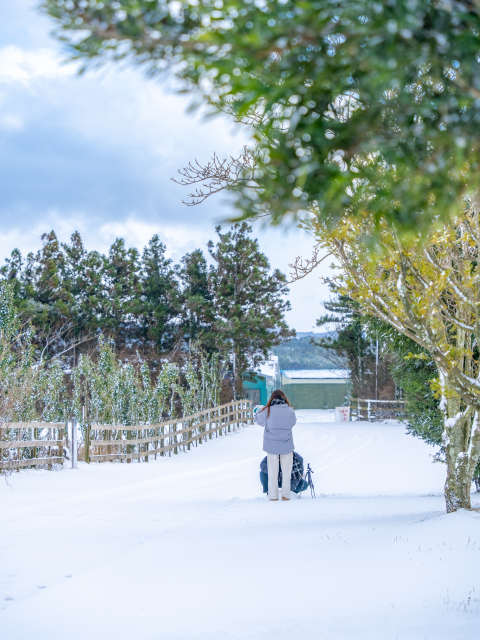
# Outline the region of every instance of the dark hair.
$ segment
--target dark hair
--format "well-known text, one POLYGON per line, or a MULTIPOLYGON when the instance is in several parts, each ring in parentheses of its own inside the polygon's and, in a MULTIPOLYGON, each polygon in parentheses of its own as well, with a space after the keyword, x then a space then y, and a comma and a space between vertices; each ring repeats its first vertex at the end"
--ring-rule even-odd
POLYGON ((263 411, 267 408, 267 417, 269 417, 271 402, 275 399, 284 399, 287 404, 287 405, 291 407, 290 403, 287 397, 282 390, 274 390, 271 395, 270 399, 269 400, 265 406, 261 411, 263 411))

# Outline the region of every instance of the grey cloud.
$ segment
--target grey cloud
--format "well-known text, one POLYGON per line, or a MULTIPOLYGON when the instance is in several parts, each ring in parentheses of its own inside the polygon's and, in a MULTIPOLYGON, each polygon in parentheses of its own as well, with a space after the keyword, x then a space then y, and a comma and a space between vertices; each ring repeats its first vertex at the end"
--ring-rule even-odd
MULTIPOLYGON (((88 248, 104 248, 112 233, 131 234, 132 244, 152 231, 163 236, 176 259, 196 243, 203 250, 206 237, 214 237, 214 223, 231 213, 231 206, 220 195, 198 207, 188 208, 180 202, 187 192, 169 179, 191 159, 207 160, 214 150, 224 157, 239 150, 246 141, 246 130, 233 130, 231 125, 221 118, 206 123, 185 113, 188 99, 173 95, 154 81, 147 81, 139 70, 110 69, 78 77, 61 73, 39 74, 26 82, 11 80, 0 84, 0 220, 0 245, 4 257, 17 245, 24 251, 40 247, 39 235, 55 226, 64 242, 76 227, 81 231, 88 248)), ((16 0, 1 11, 0 46, 17 45, 31 52, 40 46, 52 48, 60 61, 59 47, 47 37, 48 21, 29 9, 35 4, 27 0, 16 0)), ((256 228, 256 233, 273 266, 288 272, 288 265, 298 253, 309 253, 311 240, 297 232, 256 228)), ((320 310, 318 300, 329 296, 315 278, 292 285, 290 296, 293 308, 288 315, 291 324, 301 330, 310 330, 320 310)))
MULTIPOLYGON (((116 82, 115 71, 110 71, 107 86, 101 76, 87 79, 68 76, 40 80, 34 88, 18 85, 3 87, 4 100, 1 108, 4 114, 19 114, 24 122, 23 127, 0 130, 2 188, 0 211, 4 220, 7 216, 13 225, 20 216, 24 222, 30 222, 46 211, 56 209, 68 215, 79 209, 94 220, 111 220, 125 217, 134 213, 148 220, 198 221, 200 211, 188 208, 180 202, 187 192, 170 180, 177 170, 199 154, 205 159, 215 150, 235 151, 241 145, 224 134, 228 132, 226 124, 211 123, 204 125, 190 119, 181 111, 183 103, 179 98, 161 94, 157 88, 150 92, 155 100, 149 105, 142 98, 142 79, 132 73, 123 75, 124 84, 116 82), (135 122, 136 109, 147 110, 137 118, 145 123, 135 122), (159 113, 157 123, 154 115, 157 108, 159 113)), ((202 216, 211 219, 226 216, 218 199, 203 207, 202 216)))

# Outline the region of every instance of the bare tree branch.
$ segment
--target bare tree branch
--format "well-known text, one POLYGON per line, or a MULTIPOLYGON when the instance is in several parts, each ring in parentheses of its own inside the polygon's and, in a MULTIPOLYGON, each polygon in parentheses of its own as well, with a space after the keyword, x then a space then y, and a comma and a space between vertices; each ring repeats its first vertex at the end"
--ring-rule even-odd
POLYGON ((201 183, 202 187, 198 188, 187 195, 192 200, 182 202, 188 206, 194 206, 203 202, 212 195, 241 185, 253 188, 258 188, 255 171, 259 171, 261 162, 255 150, 250 150, 245 146, 243 152, 237 157, 231 156, 222 160, 215 153, 210 161, 203 165, 196 160, 177 172, 181 175, 180 179, 171 178, 174 182, 183 186, 188 186, 201 183))
POLYGON ((307 258, 305 259, 300 256, 297 256, 294 263, 287 265, 292 269, 291 276, 290 284, 304 278, 308 275, 324 260, 332 254, 331 251, 319 259, 319 253, 323 246, 323 245, 317 242, 313 250, 311 258, 307 258))

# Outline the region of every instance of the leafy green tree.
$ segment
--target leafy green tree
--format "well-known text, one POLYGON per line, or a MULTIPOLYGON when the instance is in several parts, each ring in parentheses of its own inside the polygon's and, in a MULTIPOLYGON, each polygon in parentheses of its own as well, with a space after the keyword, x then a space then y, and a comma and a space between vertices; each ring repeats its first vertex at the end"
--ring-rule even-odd
POLYGON ((211 271, 208 267, 206 259, 202 251, 198 249, 183 257, 177 271, 182 285, 181 302, 181 317, 180 321, 184 339, 190 344, 193 341, 199 341, 206 350, 211 351, 215 349, 215 337, 214 333, 215 311, 213 300, 214 296, 210 286, 211 271))
POLYGON ((401 241, 394 226, 385 223, 382 227, 382 252, 366 254, 363 239, 368 235, 372 221, 370 217, 344 219, 332 230, 312 219, 311 229, 321 245, 337 260, 343 273, 336 279, 341 292, 353 298, 365 312, 389 324, 428 352, 437 369, 436 391, 441 398, 440 407, 443 415, 444 429, 442 438, 447 466, 445 497, 448 512, 470 507, 471 482, 480 457, 480 432, 478 420, 480 398, 478 382, 479 367, 478 284, 478 263, 480 219, 478 201, 467 199, 457 205, 456 214, 449 223, 433 228, 427 245, 419 235, 401 241))
POLYGON ((104 287, 103 278, 105 263, 103 256, 96 251, 86 251, 79 232, 73 232, 69 243, 63 243, 62 248, 65 256, 64 277, 64 286, 68 293, 72 319, 74 323, 74 335, 80 337, 86 334, 94 334, 102 325, 102 318, 106 294, 104 287))
POLYGON ((142 257, 140 285, 141 293, 136 310, 140 325, 143 345, 151 344, 157 352, 165 352, 172 349, 177 338, 177 329, 175 320, 179 312, 179 285, 171 260, 165 257, 166 247, 155 234, 144 249, 142 257))
POLYGON ((78 315, 75 298, 70 290, 70 284, 66 276, 67 262, 66 256, 55 232, 51 231, 42 235, 43 246, 36 254, 30 253, 25 263, 16 248, 2 269, 3 279, 13 287, 15 303, 24 320, 28 320, 35 329, 32 340, 41 353, 41 358, 44 359, 64 351, 74 335, 78 338, 79 332, 74 330, 78 315))
POLYGON ((24 263, 21 253, 18 249, 14 249, 9 258, 6 258, 5 263, 0 269, 0 274, 3 280, 8 283, 13 294, 15 300, 25 300, 25 294, 23 285, 24 263))
POLYGON ((99 333, 114 341, 116 354, 129 361, 137 362, 137 353, 158 373, 165 355, 183 365, 188 357, 189 346, 198 342, 211 358, 216 353, 223 359, 226 350, 235 354, 235 368, 240 361, 239 389, 247 363, 252 365, 274 345, 292 334, 285 323, 283 313, 289 307, 281 299, 286 292, 285 277, 276 270, 271 275, 267 258, 259 250, 257 242, 248 237, 249 228, 245 224, 221 236, 216 249, 212 243, 209 248, 216 265, 209 267, 201 249, 186 255, 176 267, 166 256, 166 248, 157 235, 153 236, 141 254, 136 248, 127 249, 124 239, 116 239, 107 255, 85 249, 79 233, 74 233, 68 243, 60 244, 54 231, 44 235, 42 249, 23 260, 19 251, 14 251, 1 270, 2 279, 10 284, 17 310, 31 322, 34 332, 32 338, 43 359, 67 352, 70 366, 78 365, 80 354, 89 353, 95 344, 91 341, 99 333), (246 342, 238 337, 246 326, 246 342), (233 339, 239 347, 231 349, 233 339))
POLYGON ((69 43, 70 52, 86 64, 129 58, 153 74, 170 69, 184 81, 183 88, 192 92, 198 105, 202 100, 252 127, 257 144, 256 151, 222 163, 217 157, 199 171, 187 174, 186 182, 207 184, 207 189, 196 193, 197 201, 223 188, 234 188, 245 218, 264 211, 277 222, 292 212, 302 217, 304 209, 316 211, 323 221, 334 221, 368 193, 370 215, 377 220, 387 217, 401 233, 428 231, 432 221, 449 216, 453 205, 469 184, 471 190, 480 184, 479 148, 480 50, 480 6, 475 2, 433 2, 429 0, 398 0, 381 3, 359 0, 275 1, 207 0, 178 4, 160 0, 74 0, 67 2, 43 0, 43 8, 54 20, 58 37, 69 43))
POLYGON ((119 238, 111 245, 104 267, 103 274, 105 292, 102 328, 106 335, 114 337, 117 349, 129 348, 131 339, 135 334, 135 327, 137 307, 137 299, 141 290, 139 254, 136 248, 126 249, 124 239, 119 238))
POLYGON ((252 229, 244 222, 235 225, 225 233, 221 233, 221 227, 217 227, 218 240, 216 246, 211 240, 208 244, 209 252, 215 262, 215 267, 211 273, 211 284, 214 298, 216 343, 219 350, 230 354, 231 372, 233 381, 234 395, 241 393, 243 381, 255 368, 262 359, 266 358, 271 347, 295 335, 294 331, 289 329, 283 315, 290 307, 290 303, 284 299, 288 291, 285 275, 278 270, 270 271, 270 265, 266 256, 259 250, 258 241, 248 237, 252 229))
POLYGON ((443 416, 439 406, 441 400, 432 388, 438 376, 436 366, 429 353, 412 340, 401 334, 385 323, 374 320, 377 331, 381 333, 382 340, 392 355, 391 372, 398 387, 402 389, 408 417, 407 431, 416 437, 420 438, 429 444, 442 446, 443 416))

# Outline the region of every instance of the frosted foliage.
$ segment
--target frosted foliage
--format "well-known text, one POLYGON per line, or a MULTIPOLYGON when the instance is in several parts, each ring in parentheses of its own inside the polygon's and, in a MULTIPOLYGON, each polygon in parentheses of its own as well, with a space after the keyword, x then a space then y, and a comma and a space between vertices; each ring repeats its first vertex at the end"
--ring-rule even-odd
POLYGON ((39 368, 35 366, 31 338, 31 333, 28 328, 23 328, 16 316, 13 301, 13 294, 8 284, 2 283, 0 288, 0 423, 31 419, 35 413, 36 392, 39 376, 39 368))
MULTIPOLYGON (((15 313, 12 292, 8 285, 0 283, 0 425, 11 422, 65 422, 73 416, 79 420, 83 434, 87 424, 102 424, 126 428, 138 426, 146 427, 173 418, 198 412, 218 404, 223 368, 217 355, 209 357, 196 345, 192 346, 189 357, 183 369, 173 363, 164 363, 155 380, 144 361, 138 368, 118 360, 110 344, 102 337, 99 342, 99 353, 96 359, 83 355, 71 373, 71 384, 67 385, 68 378, 60 360, 53 360, 46 363, 36 358, 30 329, 22 326, 15 313)), ((3 439, 29 439, 27 432, 3 429, 3 439)), ((6 448, 1 456, 9 455, 6 448)))
MULTIPOLYGON (((31 429, 17 429, 7 428, 10 422, 64 422, 68 409, 66 399, 65 374, 59 361, 51 362, 47 365, 35 355, 31 329, 27 326, 23 326, 15 312, 12 290, 6 283, 1 283, 0 288, 0 423, 0 438, 4 440, 26 440, 48 438, 48 430, 36 429, 33 434, 31 429)), ((2 448, 0 452, 2 462, 12 461, 18 457, 20 449, 2 448)), ((34 457, 34 450, 27 447, 21 450, 23 458, 34 457)))
POLYGON ((35 389, 37 402, 37 407, 39 404, 43 405, 43 411, 41 417, 42 421, 49 422, 65 422, 68 418, 68 403, 66 397, 65 372, 58 360, 54 360, 50 366, 41 370, 38 378, 38 382, 35 389))
POLYGON ((98 424, 127 427, 152 425, 182 415, 189 415, 214 406, 218 403, 223 372, 218 356, 214 355, 209 358, 195 345, 191 348, 190 357, 183 369, 174 363, 164 363, 156 379, 153 380, 147 364, 143 361, 137 369, 131 364, 125 364, 117 360, 110 344, 102 338, 99 344, 100 353, 97 362, 86 356, 82 356, 72 375, 73 391, 70 403, 70 412, 79 420, 83 433, 87 424, 98 424))
POLYGON ((471 507, 470 491, 473 475, 480 457, 480 362, 478 356, 480 341, 479 305, 480 293, 480 193, 457 204, 448 223, 436 225, 427 238, 415 234, 400 240, 395 227, 383 220, 376 231, 369 215, 355 217, 348 215, 332 229, 315 218, 304 226, 318 239, 318 247, 334 257, 342 270, 335 280, 339 291, 355 300, 365 312, 382 320, 420 345, 429 355, 408 354, 409 359, 430 357, 436 366, 439 377, 430 384, 440 399, 440 409, 444 416, 443 450, 447 467, 445 494, 448 512, 471 507), (365 240, 378 232, 378 252, 365 250, 365 240))
POLYGON ((213 354, 209 359, 198 345, 192 344, 190 352, 190 359, 185 367, 184 374, 187 384, 179 392, 181 397, 184 414, 189 415, 203 410, 218 405, 221 386, 221 382, 225 374, 224 366, 217 354, 213 354))

